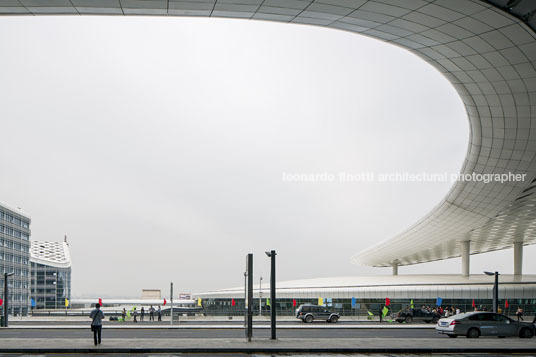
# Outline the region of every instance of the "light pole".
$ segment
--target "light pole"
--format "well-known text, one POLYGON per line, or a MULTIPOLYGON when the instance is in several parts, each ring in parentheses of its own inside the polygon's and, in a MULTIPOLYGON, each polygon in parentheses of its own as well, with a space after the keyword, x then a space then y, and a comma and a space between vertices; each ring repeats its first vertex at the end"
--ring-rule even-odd
POLYGON ((8 327, 8 299, 9 295, 8 290, 8 277, 14 275, 14 271, 10 273, 4 273, 4 327, 8 327))
POLYGON ((261 275, 260 279, 259 288, 259 316, 262 316, 262 281, 263 279, 261 275))
POLYGON ((493 291, 493 312, 496 313, 498 312, 498 292, 499 276, 499 272, 492 272, 484 271, 485 274, 489 276, 493 276, 495 277, 493 291))
POLYGON ((272 250, 269 252, 264 252, 271 260, 270 288, 270 300, 271 322, 271 339, 276 339, 276 272, 275 265, 276 251, 272 250))
POLYGON ((170 325, 173 326, 173 282, 170 282, 170 304, 171 302, 170 311, 170 325))

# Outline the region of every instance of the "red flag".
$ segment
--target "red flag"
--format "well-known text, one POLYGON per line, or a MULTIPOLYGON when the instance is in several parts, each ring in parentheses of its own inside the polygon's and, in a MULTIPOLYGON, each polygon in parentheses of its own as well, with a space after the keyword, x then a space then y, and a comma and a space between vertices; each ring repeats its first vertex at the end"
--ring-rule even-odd
POLYGON ((508 308, 509 307, 509 303, 507 299, 506 298, 505 304, 505 308, 508 308))
POLYGON ((98 302, 100 306, 104 305, 102 303, 102 299, 100 298, 99 297, 98 302))
POLYGON ((385 300, 385 306, 390 306, 390 299, 387 297, 385 300))
POLYGON ((235 301, 233 297, 232 299, 232 303, 231 301, 232 306, 235 306, 235 301))
POLYGON ((476 306, 474 298, 472 301, 472 307, 475 308, 476 306))
POLYGON ((163 306, 165 306, 167 302, 167 301, 164 297, 163 306))
POLYGON ((4 299, 0 298, 0 306, 4 305, 3 304, 3 300, 4 299))
POLYGON ((296 307, 296 299, 293 299, 293 307, 296 307))

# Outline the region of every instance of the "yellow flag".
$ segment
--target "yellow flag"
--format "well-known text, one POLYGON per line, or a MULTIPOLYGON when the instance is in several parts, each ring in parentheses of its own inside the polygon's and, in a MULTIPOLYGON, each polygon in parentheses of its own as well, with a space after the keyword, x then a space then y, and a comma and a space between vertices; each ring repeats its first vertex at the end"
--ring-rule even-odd
POLYGON ((202 299, 200 298, 198 298, 198 306, 202 306, 202 299))
POLYGON ((318 298, 318 305, 323 305, 323 298, 318 298))
POLYGON ((65 299, 65 307, 68 307, 69 305, 69 300, 67 299, 65 299))

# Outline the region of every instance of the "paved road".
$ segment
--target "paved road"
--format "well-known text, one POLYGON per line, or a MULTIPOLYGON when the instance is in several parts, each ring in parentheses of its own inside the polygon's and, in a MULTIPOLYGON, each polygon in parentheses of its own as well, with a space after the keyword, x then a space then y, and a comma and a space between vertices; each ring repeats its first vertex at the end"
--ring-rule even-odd
MULTIPOLYGON (((370 338, 378 337, 387 338, 448 338, 447 336, 439 335, 432 329, 420 329, 416 330, 410 329, 381 330, 375 329, 349 330, 345 329, 339 330, 324 329, 320 330, 286 329, 284 330, 278 330, 278 337, 283 338, 370 338)), ((129 330, 117 329, 103 329, 103 336, 107 338, 135 339, 142 338, 240 338, 244 336, 244 330, 214 329, 179 330, 157 329, 133 329, 129 330)), ((48 329, 0 330, 0 338, 90 338, 92 334, 88 326, 87 330, 62 330, 48 329)), ((270 329, 264 330, 254 330, 254 337, 270 338, 270 329)))
MULTIPOLYGON (((89 324, 90 319, 79 319, 68 321, 24 320, 15 320, 14 318, 10 318, 9 323, 10 326, 18 326, 63 325, 78 325, 89 324)), ((227 325, 238 326, 243 325, 243 317, 231 320, 182 320, 178 322, 174 324, 187 325, 227 325)), ((123 322, 109 321, 103 321, 104 325, 123 326, 146 326, 170 326, 170 321, 158 322, 153 322, 145 321, 136 323, 136 324, 131 321, 123 322)), ((386 322, 380 324, 378 321, 370 321, 364 320, 360 321, 340 320, 335 326, 346 325, 390 325, 403 326, 407 324, 390 323, 386 322)), ((277 325, 304 326, 329 326, 333 325, 323 321, 315 321, 310 324, 305 324, 297 319, 292 321, 284 321, 278 320, 277 325)), ((270 326, 270 320, 262 320, 260 321, 254 321, 254 325, 259 325, 270 326)))

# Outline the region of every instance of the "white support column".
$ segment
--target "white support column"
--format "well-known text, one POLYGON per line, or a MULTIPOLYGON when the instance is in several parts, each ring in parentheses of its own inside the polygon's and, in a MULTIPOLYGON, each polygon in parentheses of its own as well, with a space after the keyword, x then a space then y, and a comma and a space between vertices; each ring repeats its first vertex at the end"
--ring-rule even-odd
POLYGON ((398 262, 396 261, 392 263, 392 275, 398 275, 398 262))
POLYGON ((514 275, 522 275, 523 254, 523 242, 514 242, 514 275))
POLYGON ((470 272, 470 241, 462 241, 461 244, 461 248, 462 268, 462 276, 467 277, 469 276, 470 272))

